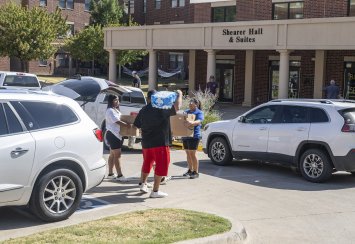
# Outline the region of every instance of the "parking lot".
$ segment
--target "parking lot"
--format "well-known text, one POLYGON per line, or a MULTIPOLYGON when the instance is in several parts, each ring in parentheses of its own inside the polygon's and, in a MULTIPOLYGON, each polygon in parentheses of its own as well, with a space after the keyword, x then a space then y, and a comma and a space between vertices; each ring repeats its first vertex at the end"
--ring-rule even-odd
POLYGON ((137 186, 142 157, 139 149, 135 150, 123 152, 123 173, 132 180, 127 183, 119 183, 106 181, 86 194, 79 210, 70 219, 57 223, 48 224, 39 221, 22 209, 12 208, 0 208, 0 240, 26 235, 49 229, 65 226, 130 211, 152 208, 182 208, 213 213, 230 219, 233 224, 233 231, 240 232, 245 228, 248 236, 246 242, 251 243, 353 243, 355 236, 353 229, 355 225, 355 195, 353 191, 355 183, 355 177, 347 173, 337 173, 325 184, 316 184, 308 182, 288 168, 275 165, 262 164, 258 162, 237 161, 227 167, 219 167, 212 164, 205 154, 199 152, 198 156, 201 160, 200 170, 201 174, 199 179, 191 180, 181 176, 186 170, 185 152, 181 151, 171 151, 172 160, 170 175, 174 177, 166 186, 162 186, 162 190, 170 194, 166 199, 149 199, 147 194, 142 196, 137 186))

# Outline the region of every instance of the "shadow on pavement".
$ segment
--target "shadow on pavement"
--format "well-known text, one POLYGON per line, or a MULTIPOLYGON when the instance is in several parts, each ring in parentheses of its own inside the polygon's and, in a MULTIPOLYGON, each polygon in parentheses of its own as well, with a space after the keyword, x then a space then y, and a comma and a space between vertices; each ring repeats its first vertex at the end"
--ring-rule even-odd
MULTIPOLYGON (((214 164, 209 160, 200 160, 200 173, 228 180, 262 187, 288 190, 309 191, 316 191, 333 190, 351 188, 355 187, 355 177, 346 172, 340 172, 334 173, 330 179, 323 183, 314 183, 306 181, 300 174, 293 171, 290 167, 274 164, 243 160, 244 161, 233 161, 229 166, 219 166, 214 164)), ((186 161, 179 162, 174 162, 173 164, 180 167, 186 168, 186 161)))

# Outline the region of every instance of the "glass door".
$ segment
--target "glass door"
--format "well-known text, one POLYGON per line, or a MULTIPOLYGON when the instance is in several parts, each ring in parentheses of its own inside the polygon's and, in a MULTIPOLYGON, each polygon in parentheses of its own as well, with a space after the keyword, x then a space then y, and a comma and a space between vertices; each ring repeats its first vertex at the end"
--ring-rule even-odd
MULTIPOLYGON (((300 64, 302 64, 298 61, 290 61, 289 70, 289 77, 288 94, 288 98, 298 98, 299 96, 300 82, 300 64)), ((271 61, 269 65, 270 74, 269 75, 269 96, 270 100, 276 99, 278 98, 279 76, 279 61, 271 61)))
POLYGON ((217 64, 216 71, 216 79, 219 84, 219 101, 226 102, 233 102, 233 94, 234 74, 234 65, 230 64, 217 64))
POLYGON ((344 81, 343 96, 346 100, 347 99, 355 100, 355 62, 346 62, 345 64, 344 77, 344 81))

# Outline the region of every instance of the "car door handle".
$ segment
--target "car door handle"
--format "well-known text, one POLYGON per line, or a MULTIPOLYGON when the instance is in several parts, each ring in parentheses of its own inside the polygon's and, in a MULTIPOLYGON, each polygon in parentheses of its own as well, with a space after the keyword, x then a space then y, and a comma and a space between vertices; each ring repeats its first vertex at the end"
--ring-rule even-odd
POLYGON ((305 131, 307 129, 303 127, 299 127, 298 129, 297 127, 297 131, 305 131))
POLYGON ((11 158, 17 158, 23 155, 29 151, 29 149, 17 148, 15 150, 11 151, 11 158))
POLYGON ((267 130, 267 127, 261 127, 258 129, 262 131, 267 130))

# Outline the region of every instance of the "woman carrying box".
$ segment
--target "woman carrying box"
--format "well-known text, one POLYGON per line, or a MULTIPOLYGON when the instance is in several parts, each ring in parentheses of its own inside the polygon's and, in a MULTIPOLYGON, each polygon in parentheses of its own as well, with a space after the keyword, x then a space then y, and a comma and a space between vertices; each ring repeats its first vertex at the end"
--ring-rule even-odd
POLYGON ((194 132, 193 137, 183 137, 182 139, 184 148, 187 155, 188 171, 182 176, 187 176, 191 179, 199 178, 199 162, 197 158, 196 153, 201 137, 201 127, 204 116, 203 112, 201 109, 201 104, 196 98, 192 98, 189 103, 189 109, 185 111, 188 114, 195 114, 195 121, 185 121, 185 125, 189 128, 193 128, 194 132))
POLYGON ((120 127, 123 126, 132 127, 132 124, 124 123, 126 122, 121 121, 121 113, 119 109, 119 100, 117 96, 113 95, 108 95, 108 103, 105 117, 106 123, 106 127, 107 131, 106 134, 106 138, 110 147, 110 154, 108 160, 109 173, 107 178, 117 180, 115 181, 124 182, 128 181, 123 175, 121 169, 121 162, 120 160, 121 156, 122 138, 120 134, 120 127), (117 176, 113 172, 113 167, 115 166, 117 172, 117 176))

